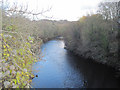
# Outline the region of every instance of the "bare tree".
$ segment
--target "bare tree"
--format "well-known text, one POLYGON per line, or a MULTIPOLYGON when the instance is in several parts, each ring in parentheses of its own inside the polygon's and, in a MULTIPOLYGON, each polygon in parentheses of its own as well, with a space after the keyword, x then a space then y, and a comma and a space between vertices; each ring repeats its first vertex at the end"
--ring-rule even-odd
POLYGON ((99 4, 99 8, 98 12, 103 15, 104 19, 106 20, 110 19, 114 19, 118 17, 117 16, 118 4, 117 6, 118 2, 102 2, 99 4))

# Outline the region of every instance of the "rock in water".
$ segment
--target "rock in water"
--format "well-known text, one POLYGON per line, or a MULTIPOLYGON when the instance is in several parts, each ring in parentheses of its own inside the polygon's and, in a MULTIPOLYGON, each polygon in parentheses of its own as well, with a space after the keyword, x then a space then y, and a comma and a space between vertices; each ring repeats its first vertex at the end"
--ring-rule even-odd
POLYGON ((38 75, 35 76, 38 77, 38 75))

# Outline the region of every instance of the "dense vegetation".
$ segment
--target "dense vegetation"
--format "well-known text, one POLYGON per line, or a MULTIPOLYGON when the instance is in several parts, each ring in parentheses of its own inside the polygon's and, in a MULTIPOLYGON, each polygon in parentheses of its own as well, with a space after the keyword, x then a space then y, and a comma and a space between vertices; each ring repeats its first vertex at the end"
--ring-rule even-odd
MULTIPOLYGON (((0 81, 1 87, 6 88, 23 88, 27 87, 26 88, 30 87, 31 78, 35 77, 34 76, 31 72, 31 65, 36 62, 38 58, 37 57, 35 53, 35 49, 39 47, 35 46, 33 45, 39 45, 40 48, 40 46, 35 40, 35 39, 30 36, 30 33, 22 32, 23 28, 21 24, 20 25, 21 21, 27 20, 29 22, 31 21, 21 16, 19 16, 16 20, 16 22, 14 18, 16 17, 10 16, 8 17, 6 12, 2 11, 4 12, 0 11, 3 13, 2 16, 2 21, 3 19, 2 26, 1 40, 2 48, 2 59, 0 61, 1 62, 0 65, 1 72, 0 73, 0 78, 3 78, 0 81)), ((24 30, 26 31, 28 29, 26 25, 23 26, 25 27, 24 30)))
POLYGON ((119 67, 120 66, 120 62, 118 56, 119 50, 118 52, 119 46, 119 31, 120 29, 117 27, 119 26, 117 22, 118 22, 118 15, 117 11, 119 7, 118 8, 118 3, 102 3, 99 5, 99 9, 97 14, 87 15, 89 16, 84 16, 77 21, 78 22, 73 22, 70 26, 68 31, 66 31, 67 34, 69 30, 69 34, 67 35, 65 35, 65 42, 68 49, 76 53, 77 54, 86 58, 91 58, 97 61, 97 62, 106 63, 106 64, 119 67))

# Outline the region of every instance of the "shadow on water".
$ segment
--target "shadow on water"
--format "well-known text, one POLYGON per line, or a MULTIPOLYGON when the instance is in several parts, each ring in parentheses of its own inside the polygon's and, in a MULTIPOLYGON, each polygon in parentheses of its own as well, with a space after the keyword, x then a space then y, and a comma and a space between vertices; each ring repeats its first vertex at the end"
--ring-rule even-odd
POLYGON ((86 60, 77 56, 74 55, 70 52, 65 49, 64 48, 64 42, 61 40, 51 40, 43 45, 42 47, 42 51, 44 55, 43 60, 33 65, 33 71, 34 75, 38 75, 38 77, 35 77, 32 81, 31 85, 35 88, 86 88, 107 88, 116 87, 120 87, 119 83, 120 83, 114 76, 115 74, 114 70, 108 67, 107 66, 92 62, 91 60, 86 60), (34 70, 36 70, 39 72, 34 72, 34 70))
POLYGON ((120 80, 119 82, 118 78, 115 77, 116 73, 116 71, 112 68, 108 67, 108 66, 97 63, 90 60, 85 60, 85 59, 72 54, 72 53, 68 51, 68 57, 67 57, 72 67, 80 73, 82 73, 82 74, 84 77, 84 82, 86 87, 89 88, 113 88, 117 87, 115 88, 120 88, 120 80), (72 57, 69 57, 70 56, 72 57))

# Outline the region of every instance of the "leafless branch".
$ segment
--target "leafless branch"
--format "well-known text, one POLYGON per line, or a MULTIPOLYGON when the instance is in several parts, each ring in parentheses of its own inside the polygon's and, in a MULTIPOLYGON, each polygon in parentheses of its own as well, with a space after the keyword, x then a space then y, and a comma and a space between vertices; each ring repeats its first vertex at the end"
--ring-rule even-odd
POLYGON ((43 14, 45 14, 45 13, 50 11, 52 7, 48 8, 50 9, 45 10, 41 9, 43 10, 39 12, 33 12, 33 10, 29 11, 28 9, 28 5, 27 4, 24 8, 22 5, 20 6, 17 5, 17 3, 14 3, 12 7, 7 9, 6 12, 8 13, 12 13, 9 15, 18 14, 16 13, 28 15, 32 15, 34 21, 35 18, 38 19, 38 15, 40 15, 46 18, 51 18, 53 17, 49 17, 43 14))

